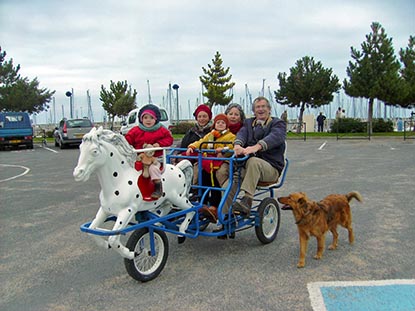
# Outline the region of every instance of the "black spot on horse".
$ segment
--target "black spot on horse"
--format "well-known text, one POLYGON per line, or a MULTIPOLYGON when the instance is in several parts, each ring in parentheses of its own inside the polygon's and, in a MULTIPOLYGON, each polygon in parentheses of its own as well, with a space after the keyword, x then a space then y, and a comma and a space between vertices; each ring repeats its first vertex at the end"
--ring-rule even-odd
POLYGON ((138 194, 136 194, 136 198, 139 198, 141 196, 138 194))
POLYGON ((133 183, 130 179, 128 182, 129 185, 132 185, 133 183))
POLYGON ((113 152, 111 152, 110 155, 110 157, 113 157, 113 152))
POLYGON ((117 190, 114 192, 117 197, 119 195, 119 191, 117 190))
POLYGON ((113 177, 117 177, 118 175, 117 171, 116 173, 115 171, 113 174, 113 177))
POLYGON ((179 174, 179 178, 183 177, 181 176, 183 175, 179 174))

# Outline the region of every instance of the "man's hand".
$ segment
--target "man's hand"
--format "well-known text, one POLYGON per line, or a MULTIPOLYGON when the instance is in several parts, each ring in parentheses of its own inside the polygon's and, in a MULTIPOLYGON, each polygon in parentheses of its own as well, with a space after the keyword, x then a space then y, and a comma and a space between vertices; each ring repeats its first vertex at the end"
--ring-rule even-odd
POLYGON ((236 155, 246 155, 253 154, 261 150, 262 148, 262 146, 258 144, 251 146, 245 148, 241 147, 243 146, 237 145, 234 147, 234 151, 236 155))

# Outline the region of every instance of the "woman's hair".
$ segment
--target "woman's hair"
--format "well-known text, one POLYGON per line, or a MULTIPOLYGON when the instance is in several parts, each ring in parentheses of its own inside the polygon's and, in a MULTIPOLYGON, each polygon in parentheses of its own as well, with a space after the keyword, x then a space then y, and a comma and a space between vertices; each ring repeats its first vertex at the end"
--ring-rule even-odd
POLYGON ((236 108, 238 109, 240 113, 241 121, 243 123, 246 117, 245 118, 245 114, 242 108, 239 104, 235 103, 232 103, 228 105, 225 111, 225 114, 228 115, 228 114, 232 108, 236 108))

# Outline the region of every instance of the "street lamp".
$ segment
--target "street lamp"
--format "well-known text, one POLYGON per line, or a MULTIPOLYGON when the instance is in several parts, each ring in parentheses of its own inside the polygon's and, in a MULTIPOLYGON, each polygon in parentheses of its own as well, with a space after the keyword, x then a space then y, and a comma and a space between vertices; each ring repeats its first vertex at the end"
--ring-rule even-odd
POLYGON ((176 99, 177 115, 177 121, 176 125, 180 124, 179 123, 179 100, 178 93, 179 85, 175 84, 171 87, 175 90, 176 90, 176 99))
POLYGON ((72 88, 72 92, 68 91, 65 94, 66 96, 70 98, 70 117, 72 120, 73 116, 73 105, 72 100, 73 90, 72 88))

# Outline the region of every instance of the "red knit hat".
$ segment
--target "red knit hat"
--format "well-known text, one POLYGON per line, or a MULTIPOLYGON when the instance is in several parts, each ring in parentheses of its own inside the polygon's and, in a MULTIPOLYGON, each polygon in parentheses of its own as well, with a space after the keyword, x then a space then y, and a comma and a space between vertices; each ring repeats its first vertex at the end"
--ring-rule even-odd
POLYGON ((197 119, 197 115, 202 111, 207 113, 210 121, 212 118, 212 112, 208 105, 202 104, 196 108, 196 109, 193 114, 195 118, 196 119, 197 119))
POLYGON ((224 114, 222 113, 215 116, 213 124, 213 128, 215 127, 215 123, 220 120, 224 121, 226 124, 226 128, 230 127, 229 126, 229 122, 228 117, 224 114))
POLYGON ((144 116, 145 115, 147 114, 152 116, 154 120, 155 119, 157 121, 156 113, 153 111, 149 109, 148 109, 146 110, 145 110, 142 112, 140 121, 142 121, 144 116))

